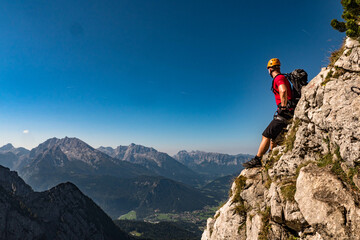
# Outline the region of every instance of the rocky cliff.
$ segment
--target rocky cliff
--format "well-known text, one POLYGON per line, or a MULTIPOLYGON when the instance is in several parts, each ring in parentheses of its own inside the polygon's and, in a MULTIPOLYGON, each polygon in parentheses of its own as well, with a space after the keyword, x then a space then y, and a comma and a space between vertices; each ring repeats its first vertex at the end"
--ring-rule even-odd
POLYGON ((296 109, 294 118, 288 127, 284 143, 263 157, 263 167, 243 170, 232 185, 227 203, 218 210, 213 218, 208 219, 207 226, 202 236, 202 240, 230 239, 305 239, 309 240, 332 239, 360 239, 360 121, 360 42, 348 38, 341 49, 333 54, 331 64, 322 70, 302 91, 302 97, 296 109))
POLYGON ((47 191, 41 192, 35 192, 18 176, 16 172, 12 172, 7 168, 0 166, 0 239, 13 240, 17 239, 21 240, 28 239, 56 239, 60 240, 77 239, 96 239, 100 240, 111 239, 119 239, 128 240, 133 239, 116 227, 112 221, 91 199, 87 197, 72 183, 63 183, 47 191))

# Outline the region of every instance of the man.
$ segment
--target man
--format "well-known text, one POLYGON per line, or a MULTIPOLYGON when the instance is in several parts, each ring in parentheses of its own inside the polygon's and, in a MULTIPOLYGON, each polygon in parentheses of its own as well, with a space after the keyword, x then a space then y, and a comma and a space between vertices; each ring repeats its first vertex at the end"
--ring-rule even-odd
POLYGON ((267 68, 270 75, 273 79, 272 86, 272 90, 275 96, 276 105, 278 106, 277 113, 274 118, 268 126, 264 131, 262 135, 262 140, 259 147, 257 154, 254 158, 247 162, 243 163, 244 168, 249 168, 258 167, 262 166, 261 161, 262 156, 266 153, 271 144, 271 149, 276 146, 274 141, 279 135, 287 125, 288 121, 292 118, 294 110, 290 108, 289 110, 291 96, 292 98, 291 86, 288 80, 285 76, 281 74, 280 67, 281 65, 279 59, 273 57, 268 63, 267 68))

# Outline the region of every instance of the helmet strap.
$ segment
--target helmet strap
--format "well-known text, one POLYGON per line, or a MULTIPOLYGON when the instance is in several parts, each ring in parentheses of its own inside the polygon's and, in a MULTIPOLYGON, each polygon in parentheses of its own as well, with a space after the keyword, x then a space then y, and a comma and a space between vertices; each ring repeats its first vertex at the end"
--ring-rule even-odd
POLYGON ((278 75, 280 74, 278 74, 274 77, 272 75, 272 73, 276 70, 274 68, 270 67, 270 70, 269 75, 272 77, 270 78, 274 78, 278 75))
POLYGON ((272 74, 274 70, 271 68, 269 68, 270 70, 269 74, 271 78, 273 78, 272 74))

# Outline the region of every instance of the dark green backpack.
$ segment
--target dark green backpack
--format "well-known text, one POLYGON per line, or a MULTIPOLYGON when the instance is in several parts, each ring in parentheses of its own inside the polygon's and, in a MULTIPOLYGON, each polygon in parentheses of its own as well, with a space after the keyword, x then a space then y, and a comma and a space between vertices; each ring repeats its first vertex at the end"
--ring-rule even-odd
POLYGON ((291 99, 292 107, 295 108, 301 97, 301 91, 302 87, 307 85, 308 83, 308 75, 305 70, 301 69, 295 69, 295 70, 288 74, 285 74, 285 77, 291 82, 292 86, 292 97, 291 99))

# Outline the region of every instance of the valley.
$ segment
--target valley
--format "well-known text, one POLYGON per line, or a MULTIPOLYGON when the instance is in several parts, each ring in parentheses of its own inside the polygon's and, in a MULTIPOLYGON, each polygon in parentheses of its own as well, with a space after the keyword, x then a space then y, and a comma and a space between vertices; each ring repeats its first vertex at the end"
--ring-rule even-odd
POLYGON ((126 146, 120 146, 114 149, 109 147, 94 148, 79 139, 66 137, 62 139, 51 138, 30 151, 23 148, 15 148, 10 143, 0 148, 0 164, 17 171, 22 178, 36 191, 45 191, 65 182, 70 182, 74 184, 97 204, 113 219, 120 219, 127 227, 134 226, 145 226, 140 223, 158 224, 164 222, 181 225, 191 226, 201 231, 205 227, 207 218, 213 215, 220 205, 227 197, 231 182, 238 175, 242 168, 241 163, 247 160, 251 155, 232 155, 194 151, 189 153, 182 151, 173 157, 149 147, 133 144, 126 146), (186 161, 183 160, 186 153, 186 161))

